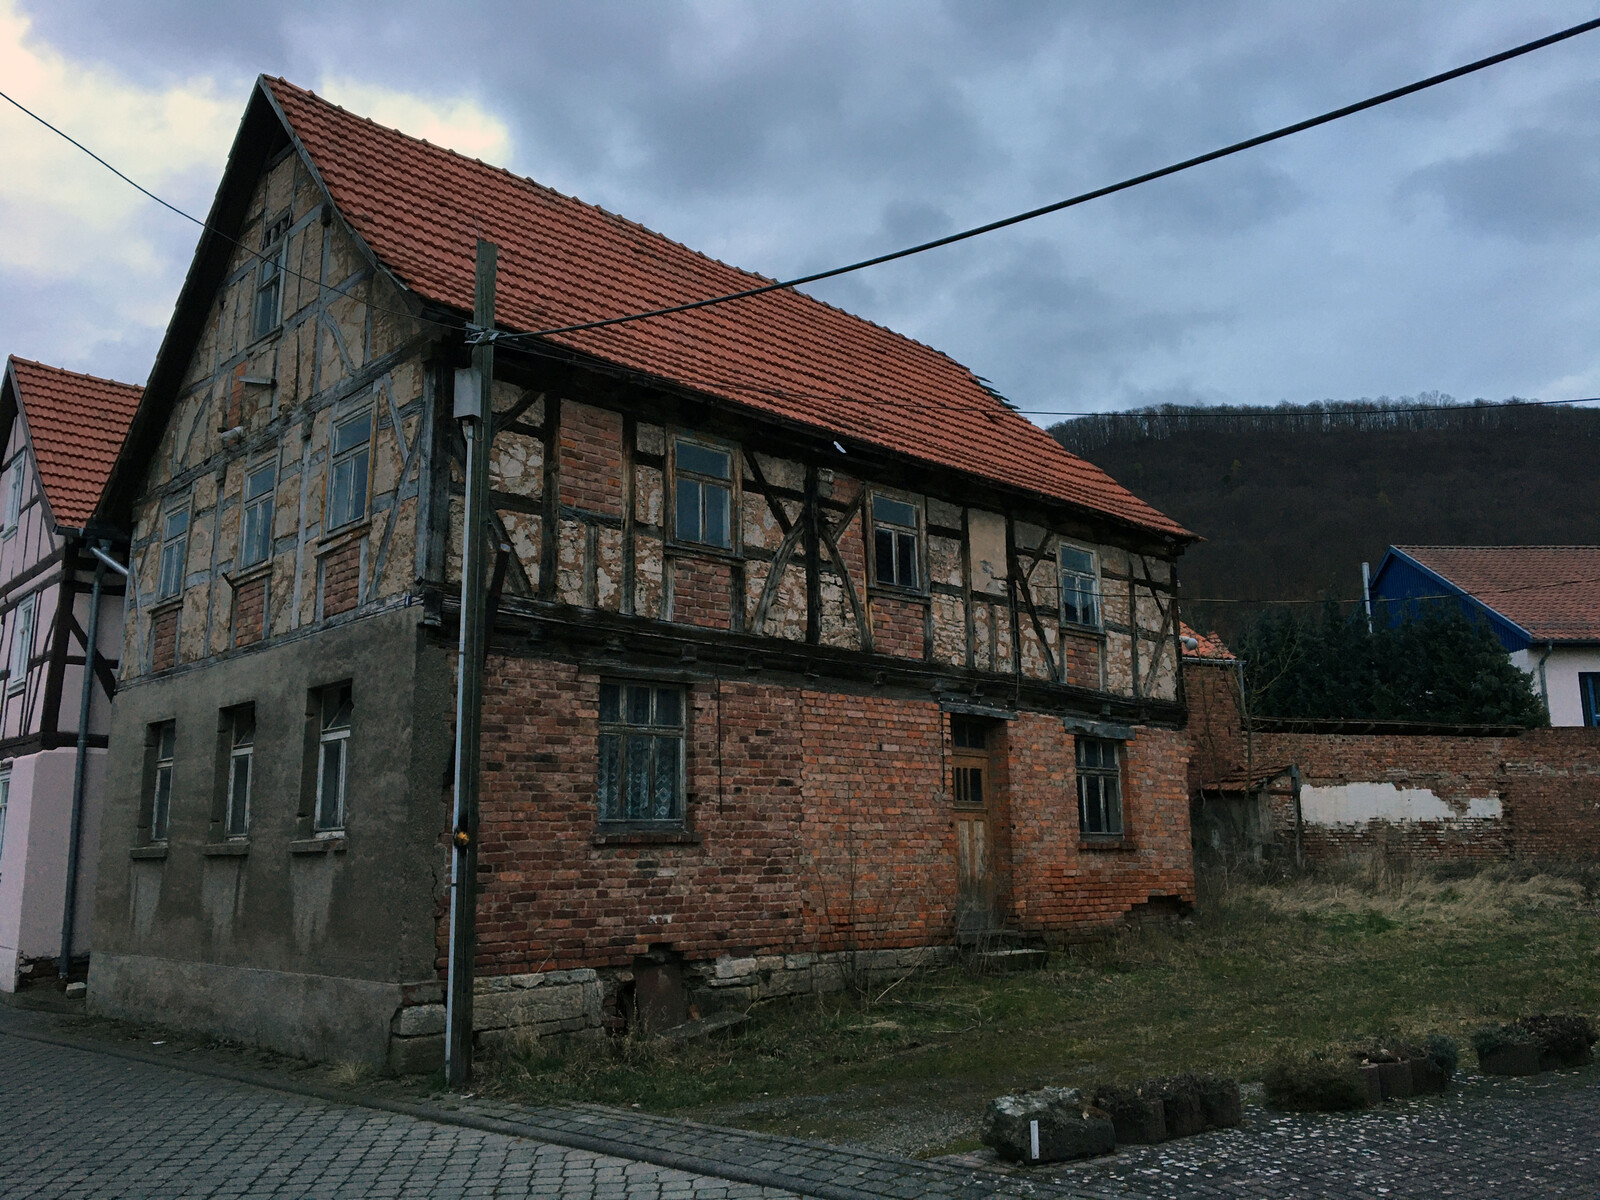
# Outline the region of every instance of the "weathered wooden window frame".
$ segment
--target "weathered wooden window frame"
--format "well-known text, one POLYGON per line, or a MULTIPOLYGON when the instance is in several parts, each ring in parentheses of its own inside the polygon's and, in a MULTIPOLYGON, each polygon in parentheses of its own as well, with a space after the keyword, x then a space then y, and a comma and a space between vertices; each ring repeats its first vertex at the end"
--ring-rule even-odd
POLYGON ((175 772, 176 719, 168 719, 147 725, 147 746, 151 765, 147 786, 148 809, 143 815, 142 825, 150 843, 165 844, 169 838, 174 776, 175 772), (170 737, 170 745, 165 739, 170 737))
POLYGON ((667 476, 668 488, 666 517, 669 523, 671 545, 682 549, 737 557, 742 545, 741 514, 743 466, 740 447, 736 444, 685 430, 668 428, 667 433, 667 476), (727 544, 685 538, 680 531, 678 517, 678 497, 680 476, 703 487, 707 485, 725 487, 729 496, 727 544), (683 442, 709 451, 728 454, 730 475, 722 479, 678 465, 678 442, 683 442))
POLYGON ((864 510, 866 560, 871 588, 900 595, 924 597, 928 594, 929 571, 926 530, 927 524, 925 499, 921 496, 879 487, 868 488, 864 510), (917 580, 912 584, 902 584, 898 580, 886 581, 879 576, 877 560, 877 535, 881 525, 876 512, 876 502, 880 499, 906 505, 914 511, 914 526, 886 520, 881 523, 884 530, 902 534, 909 531, 914 536, 917 580))
POLYGON ((238 568, 242 569, 257 565, 270 557, 273 543, 272 526, 275 515, 275 494, 278 481, 276 458, 256 462, 245 468, 241 482, 240 501, 238 568), (251 538, 251 517, 261 513, 262 533, 259 553, 252 553, 251 538), (250 495, 251 481, 264 473, 270 473, 270 481, 265 491, 255 496, 250 495))
POLYGON ((1089 840, 1119 841, 1126 836, 1125 788, 1124 783, 1126 760, 1125 744, 1116 740, 1076 735, 1074 741, 1075 788, 1078 802, 1080 835, 1089 840), (1103 763, 1085 764, 1085 750, 1095 746, 1102 756, 1108 749, 1115 759, 1114 767, 1106 767, 1103 763), (1091 828, 1089 784, 1097 784, 1096 789, 1101 829, 1091 828), (1116 794, 1111 799, 1115 806, 1115 829, 1107 814, 1106 784, 1112 785, 1116 794))
MULTIPOLYGON (((327 468, 324 474, 324 534, 356 526, 369 518, 371 510, 371 482, 377 427, 376 404, 366 403, 338 417, 330 417, 327 453, 327 468), (335 474, 344 464, 365 456, 365 468, 359 491, 361 498, 360 510, 339 520, 334 519, 335 474), (368 422, 366 439, 336 452, 339 431, 363 419, 368 422)), ((351 496, 358 493, 352 485, 351 496)))
POLYGON ((13 609, 6 689, 7 696, 23 691, 26 687, 36 634, 38 593, 34 592, 22 599, 13 609))
POLYGON ((188 532, 192 523, 191 494, 186 492, 180 497, 167 499, 160 508, 157 600, 168 600, 181 594, 184 586, 188 532), (183 521, 182 527, 175 535, 169 532, 170 521, 181 514, 183 521), (169 551, 174 564, 173 577, 169 585, 169 551))
POLYGON ((687 801, 690 689, 682 683, 647 678, 607 677, 601 680, 597 706, 598 724, 595 767, 595 799, 597 826, 604 831, 633 830, 681 830, 687 827, 687 801), (657 741, 677 742, 675 792, 676 814, 666 818, 646 817, 606 816, 602 772, 604 768, 605 741, 608 737, 616 739, 616 805, 622 806, 626 794, 628 738, 650 738, 652 763, 651 783, 653 781, 657 741), (650 719, 642 724, 629 719, 628 692, 635 688, 648 688, 650 693, 650 719), (678 699, 678 719, 676 724, 661 724, 656 721, 658 695, 663 692, 674 693, 678 699), (607 686, 619 688, 617 715, 613 721, 605 718, 604 690, 607 686))
POLYGON ((244 841, 248 839, 250 826, 250 805, 255 775, 254 758, 256 720, 254 703, 245 703, 222 710, 225 744, 223 801, 221 821, 224 839, 231 841, 244 841), (243 796, 238 796, 240 764, 244 771, 243 796))
MULTIPOLYGON (((1083 629, 1099 630, 1103 628, 1104 614, 1101 557, 1096 547, 1062 538, 1058 543, 1056 562, 1058 582, 1058 612, 1061 623, 1083 629), (1067 581, 1069 577, 1073 579, 1087 579, 1092 590, 1091 599, 1094 610, 1092 621, 1083 621, 1068 612, 1068 590, 1067 581), (1091 570, 1087 574, 1077 569, 1069 569, 1065 560, 1067 551, 1088 555, 1091 570)), ((1073 595, 1082 595, 1080 589, 1073 587, 1073 595)))
POLYGON ((348 680, 319 687, 314 693, 313 716, 317 738, 317 761, 312 810, 312 828, 317 838, 336 838, 344 835, 348 820, 348 807, 350 756, 354 717, 353 684, 348 680), (339 756, 336 791, 333 801, 333 821, 327 820, 325 810, 328 758, 333 751, 336 747, 339 756), (349 715, 341 724, 339 719, 345 708, 344 701, 348 695, 349 715), (330 699, 334 708, 330 716, 330 699))
POLYGON ((282 325, 282 309, 287 251, 293 214, 285 213, 270 223, 264 223, 261 249, 252 294, 252 309, 251 322, 252 340, 260 340, 277 331, 282 325))

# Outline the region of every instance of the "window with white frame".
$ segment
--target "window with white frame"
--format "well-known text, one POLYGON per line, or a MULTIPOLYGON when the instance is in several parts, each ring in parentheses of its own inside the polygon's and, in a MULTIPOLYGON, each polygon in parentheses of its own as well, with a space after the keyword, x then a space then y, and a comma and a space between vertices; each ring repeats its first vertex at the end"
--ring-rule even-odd
POLYGON ((16 532, 20 519, 25 478, 25 457, 19 453, 13 460, 6 473, 3 527, 3 534, 10 535, 16 532))
POLYGON ((874 580, 878 585, 917 589, 922 586, 919 559, 920 524, 918 509, 914 504, 884 495, 873 495, 871 508, 874 552, 874 580))
POLYGON ((245 704, 228 711, 229 750, 227 791, 225 817, 225 836, 230 839, 243 839, 249 835, 250 799, 253 774, 253 755, 255 735, 255 710, 253 704, 245 704))
POLYGON ((1077 784, 1081 833, 1093 837, 1120 837, 1124 832, 1121 790, 1121 744, 1115 741, 1079 736, 1076 740, 1077 784))
POLYGON ((345 828, 350 742, 353 714, 353 694, 351 683, 342 683, 320 689, 318 710, 319 730, 317 785, 314 830, 320 835, 338 834, 345 828))
POLYGON ((166 842, 169 832, 175 750, 175 722, 169 720, 152 726, 150 731, 153 765, 149 833, 151 842, 166 842))
POLYGON ((12 624, 12 634, 7 685, 8 692, 15 692, 23 689, 26 685, 29 663, 32 655, 35 632, 37 604, 37 595, 30 595, 19 603, 13 611, 12 624))
POLYGON ((1074 624, 1098 627, 1100 622, 1099 586, 1095 555, 1093 551, 1063 542, 1059 549, 1059 562, 1062 621, 1074 624))
POLYGON ((239 565, 244 568, 266 560, 271 548, 275 473, 275 465, 269 463, 250 470, 245 475, 241 499, 242 508, 239 565))
POLYGON ((599 725, 598 804, 600 821, 676 825, 684 820, 684 690, 680 685, 606 681, 600 687, 599 725))
POLYGON ((9 764, 0 770, 0 863, 3 863, 3 857, 7 811, 9 803, 9 795, 11 779, 11 770, 9 764))
POLYGON ((186 553, 186 545, 189 522, 188 500, 186 496, 181 504, 167 509, 163 517, 158 586, 158 597, 164 599, 178 595, 182 588, 186 553))
POLYGON ((326 528, 331 531, 365 517, 368 497, 370 450, 373 415, 370 411, 335 422, 330 447, 330 460, 327 489, 328 495, 326 528))
POLYGON ((695 543, 729 549, 732 538, 732 495, 733 455, 731 450, 680 438, 674 440, 674 536, 680 542, 695 543))
POLYGON ((286 216, 267 226, 264 230, 258 267, 253 316, 253 336, 258 339, 273 331, 280 324, 283 283, 290 219, 286 216))

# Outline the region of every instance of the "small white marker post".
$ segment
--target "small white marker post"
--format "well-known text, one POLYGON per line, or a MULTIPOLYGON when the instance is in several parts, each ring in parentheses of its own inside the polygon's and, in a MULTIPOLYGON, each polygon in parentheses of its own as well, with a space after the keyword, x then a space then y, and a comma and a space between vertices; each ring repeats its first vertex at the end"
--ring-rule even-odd
POLYGON ((1038 1162, 1040 1155, 1040 1140, 1039 1123, 1038 1119, 1031 1119, 1030 1124, 1030 1139, 1031 1161, 1038 1162))

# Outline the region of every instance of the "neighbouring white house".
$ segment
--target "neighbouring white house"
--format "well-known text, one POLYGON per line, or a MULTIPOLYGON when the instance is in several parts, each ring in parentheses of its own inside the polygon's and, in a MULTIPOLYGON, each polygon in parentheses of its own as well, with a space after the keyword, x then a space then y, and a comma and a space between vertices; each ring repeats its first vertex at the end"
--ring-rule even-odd
POLYGON ((1542 545, 1534 546, 1391 546, 1371 581, 1372 601, 1421 603, 1454 600, 1470 613, 1486 620, 1517 666, 1532 675, 1555 726, 1600 726, 1600 545, 1542 545))
POLYGON ((12 991, 31 977, 63 975, 87 956, 110 707, 122 639, 123 577, 94 552, 124 558, 124 549, 98 537, 90 521, 140 397, 142 389, 11 357, 0 380, 0 439, 5 447, 0 483, 0 991, 12 991), (92 635, 96 653, 86 653, 92 635))

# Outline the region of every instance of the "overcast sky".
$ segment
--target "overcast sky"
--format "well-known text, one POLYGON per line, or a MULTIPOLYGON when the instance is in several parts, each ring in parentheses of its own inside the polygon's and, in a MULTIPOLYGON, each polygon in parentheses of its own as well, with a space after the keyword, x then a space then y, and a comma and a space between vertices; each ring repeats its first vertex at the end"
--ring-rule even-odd
MULTIPOLYGON (((1387 89, 1591 17, 1594 6, 1575 2, 1117 3, 517 3, 495 4, 0 0, 0 86, 165 198, 199 216, 206 211, 255 75, 281 74, 370 117, 468 152, 625 215, 718 258, 778 277, 819 269, 1052 201, 1387 89)), ((1324 129, 988 237, 819 286, 817 295, 951 353, 1028 411, 1115 409, 1162 401, 1268 403, 1444 391, 1461 398, 1576 398, 1600 391, 1600 31, 1324 129)), ((0 108, 0 350, 137 382, 145 378, 196 241, 196 228, 153 204, 7 105, 0 108)))

